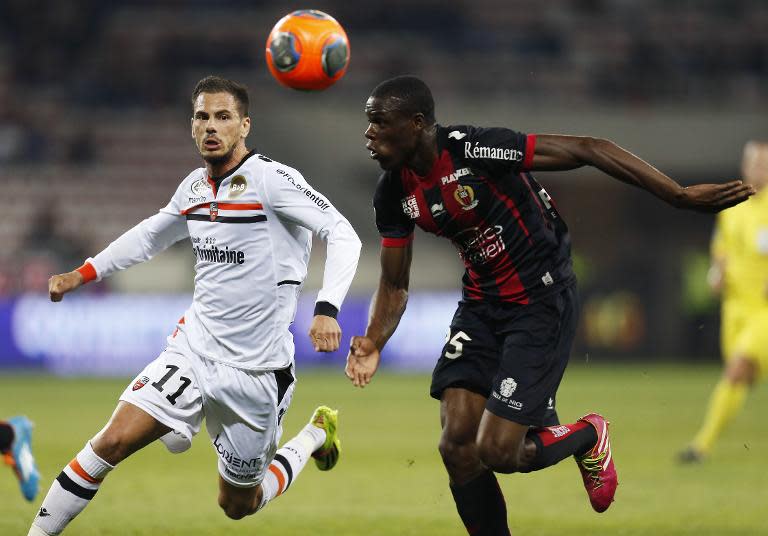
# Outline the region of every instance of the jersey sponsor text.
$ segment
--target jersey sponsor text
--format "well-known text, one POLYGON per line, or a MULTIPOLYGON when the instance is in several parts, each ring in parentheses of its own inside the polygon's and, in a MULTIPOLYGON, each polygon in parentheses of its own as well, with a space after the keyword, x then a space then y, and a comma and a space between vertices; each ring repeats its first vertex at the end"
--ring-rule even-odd
POLYGON ((464 152, 465 158, 471 158, 478 159, 482 158, 515 161, 522 161, 524 156, 522 151, 515 149, 499 147, 480 146, 476 141, 473 146, 472 142, 464 142, 464 152))
POLYGON ((228 464, 236 468, 251 469, 258 469, 261 464, 261 458, 252 458, 249 460, 245 460, 237 456, 233 453, 227 450, 219 441, 220 435, 217 435, 213 442, 214 447, 221 458, 228 464))
POLYGON ((471 170, 465 167, 457 170, 450 174, 441 178, 441 184, 445 185, 454 182, 463 176, 470 174, 471 170))
POLYGON ((244 265, 245 254, 243 251, 233 250, 235 249, 230 250, 228 246, 223 249, 220 249, 216 246, 209 248, 197 246, 193 246, 193 252, 198 260, 217 263, 244 265))
POLYGON ((323 210, 327 209, 331 205, 325 201, 322 197, 310 189, 296 182, 290 174, 281 169, 276 169, 275 171, 286 178, 294 187, 305 195, 320 208, 323 210))
POLYGON ((504 241, 502 237, 503 228, 500 224, 480 230, 477 226, 460 233, 453 238, 453 242, 458 248, 460 257, 467 262, 478 265, 483 264, 493 259, 506 249, 504 241))

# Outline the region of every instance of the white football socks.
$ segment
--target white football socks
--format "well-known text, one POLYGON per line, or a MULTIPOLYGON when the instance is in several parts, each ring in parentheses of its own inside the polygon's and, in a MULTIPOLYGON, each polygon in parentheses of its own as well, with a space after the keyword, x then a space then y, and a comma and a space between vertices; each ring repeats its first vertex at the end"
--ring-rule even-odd
MULTIPOLYGON (((54 536, 60 534, 65 528, 89 503, 96 493, 105 477, 114 467, 99 457, 89 442, 63 470, 53 482, 29 531, 27 536, 54 536)), ((263 508, 268 502, 285 492, 311 458, 311 454, 322 446, 326 438, 326 431, 309 423, 296 436, 287 442, 277 451, 262 483, 263 497, 258 509, 263 508)))
POLYGON ((89 441, 77 455, 63 470, 52 484, 39 510, 29 534, 33 536, 39 534, 41 529, 46 535, 57 535, 61 533, 70 521, 80 513, 89 503, 99 488, 103 479, 114 467, 103 460, 94 451, 89 441))
POLYGON ((269 467, 262 484, 263 497, 258 509, 264 508, 268 502, 284 493, 302 470, 311 457, 311 454, 322 446, 326 438, 326 431, 309 423, 296 436, 287 442, 278 450, 269 467))

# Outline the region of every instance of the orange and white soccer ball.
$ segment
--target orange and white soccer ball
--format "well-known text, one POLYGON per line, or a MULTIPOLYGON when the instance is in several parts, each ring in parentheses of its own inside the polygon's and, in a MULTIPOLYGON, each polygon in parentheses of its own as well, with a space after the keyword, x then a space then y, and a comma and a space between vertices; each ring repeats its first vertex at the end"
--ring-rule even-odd
POLYGON ((346 33, 340 24, 330 15, 318 10, 299 10, 291 13, 280 19, 269 34, 266 44, 266 62, 273 77, 285 86, 302 90, 323 90, 336 82, 346 74, 350 56, 350 47, 346 33))

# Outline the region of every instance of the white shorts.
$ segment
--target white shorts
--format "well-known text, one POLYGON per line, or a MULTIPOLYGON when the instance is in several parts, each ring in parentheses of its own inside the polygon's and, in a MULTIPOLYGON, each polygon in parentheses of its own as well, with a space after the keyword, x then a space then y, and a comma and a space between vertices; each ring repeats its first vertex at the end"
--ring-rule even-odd
POLYGON ((281 421, 290 404, 295 384, 294 366, 278 371, 252 371, 240 369, 200 357, 189 349, 183 332, 179 332, 171 345, 143 370, 120 396, 120 400, 134 404, 174 431, 161 438, 171 452, 180 452, 189 448, 193 436, 199 432, 203 416, 206 420, 206 428, 219 458, 218 463, 219 473, 224 480, 237 487, 252 487, 260 484, 276 452, 282 432, 281 421))

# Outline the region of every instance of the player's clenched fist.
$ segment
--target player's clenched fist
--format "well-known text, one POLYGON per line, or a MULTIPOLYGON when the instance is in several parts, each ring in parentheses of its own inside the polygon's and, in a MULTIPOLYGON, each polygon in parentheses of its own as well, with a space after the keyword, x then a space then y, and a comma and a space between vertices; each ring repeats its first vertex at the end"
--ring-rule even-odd
POLYGON ((68 273, 55 275, 49 279, 49 293, 51 301, 58 302, 62 300, 64 294, 77 288, 83 284, 83 276, 77 271, 73 271, 68 273))
POLYGON ((316 315, 313 319, 309 332, 309 336, 315 351, 320 352, 332 352, 337 350, 340 346, 341 334, 341 329, 336 319, 329 316, 321 315, 316 315))
POLYGON ((371 339, 363 336, 356 336, 351 339, 350 349, 345 369, 345 373, 356 387, 363 387, 370 382, 378 367, 380 360, 380 352, 371 339))

